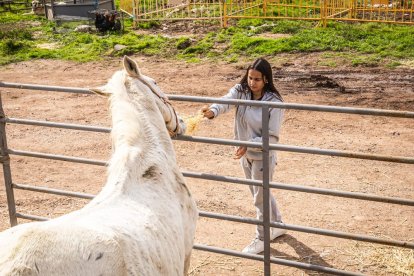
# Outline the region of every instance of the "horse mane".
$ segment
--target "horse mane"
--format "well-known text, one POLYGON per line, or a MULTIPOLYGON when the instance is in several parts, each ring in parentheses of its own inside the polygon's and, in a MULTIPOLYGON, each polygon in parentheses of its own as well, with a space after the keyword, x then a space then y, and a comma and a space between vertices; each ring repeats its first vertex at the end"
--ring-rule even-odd
MULTIPOLYGON (((106 86, 107 90, 114 91, 110 97, 110 106, 112 117, 112 127, 111 136, 114 153, 109 162, 108 175, 117 179, 111 181, 119 181, 119 174, 123 173, 128 166, 130 176, 136 179, 146 172, 143 169, 148 168, 148 164, 170 163, 176 159, 168 132, 165 126, 164 120, 159 113, 155 97, 149 96, 150 90, 147 95, 138 91, 128 92, 127 83, 128 76, 125 71, 119 71, 113 75, 106 86), (161 155, 158 153, 161 145, 167 154, 161 155), (139 101, 139 105, 133 102, 139 101), (135 94, 132 98, 130 94, 135 94)), ((138 89, 150 89, 144 85, 139 85, 138 89)))

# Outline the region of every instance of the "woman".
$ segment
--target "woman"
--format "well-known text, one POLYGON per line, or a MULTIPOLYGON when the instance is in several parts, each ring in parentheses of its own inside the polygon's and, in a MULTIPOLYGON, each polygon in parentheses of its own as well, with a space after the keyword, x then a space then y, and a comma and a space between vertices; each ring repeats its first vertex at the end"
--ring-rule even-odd
MULTIPOLYGON (((222 97, 226 99, 238 99, 277 102, 283 102, 282 97, 273 84, 273 78, 271 66, 267 60, 260 58, 247 68, 246 72, 241 81, 229 90, 228 94, 222 97)), ((235 124, 234 132, 236 140, 255 142, 262 142, 262 107, 246 106, 241 105, 236 107, 235 124)), ((235 152, 235 158, 240 159, 243 170, 247 179, 258 180, 263 180, 263 169, 262 150, 255 148, 248 148, 244 146, 239 146, 235 152)), ((283 110, 276 108, 271 108, 269 122, 269 143, 277 143, 279 139, 279 135, 283 114, 283 110)), ((246 253, 257 254, 264 251, 264 233, 263 226, 258 225, 256 229, 256 235, 252 242, 242 250, 246 253)), ((263 220, 263 187, 255 186, 250 185, 249 187, 253 197, 254 204, 256 208, 257 218, 263 220)), ((212 119, 230 110, 233 105, 221 104, 214 104, 208 107, 206 106, 201 109, 205 118, 212 119)), ((275 199, 270 192, 270 221, 281 222, 281 215, 277 207, 275 199)), ((276 165, 276 151, 270 151, 269 156, 269 179, 272 180, 274 169, 276 165)), ((286 233, 285 229, 271 228, 270 241, 286 233)))

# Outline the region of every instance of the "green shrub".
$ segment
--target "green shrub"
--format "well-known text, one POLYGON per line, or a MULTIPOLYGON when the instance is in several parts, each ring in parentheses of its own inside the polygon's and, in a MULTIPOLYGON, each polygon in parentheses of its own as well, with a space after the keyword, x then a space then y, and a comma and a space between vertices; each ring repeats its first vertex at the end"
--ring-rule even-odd
POLYGON ((136 26, 137 28, 144 29, 158 28, 160 26, 160 22, 156 21, 145 21, 143 22, 138 22, 136 26))
POLYGON ((180 50, 186 49, 186 48, 190 47, 191 43, 191 42, 190 38, 186 37, 182 37, 177 40, 176 44, 175 44, 177 49, 180 50))
POLYGON ((18 41, 13 39, 6 39, 5 41, 1 43, 2 48, 2 52, 6 55, 12 55, 18 53, 18 52, 29 48, 29 46, 26 42, 22 41, 18 41))
POLYGON ((24 40, 31 40, 33 39, 32 34, 30 31, 25 29, 21 30, 13 29, 14 30, 4 31, 0 30, 0 38, 1 40, 5 39, 24 40))

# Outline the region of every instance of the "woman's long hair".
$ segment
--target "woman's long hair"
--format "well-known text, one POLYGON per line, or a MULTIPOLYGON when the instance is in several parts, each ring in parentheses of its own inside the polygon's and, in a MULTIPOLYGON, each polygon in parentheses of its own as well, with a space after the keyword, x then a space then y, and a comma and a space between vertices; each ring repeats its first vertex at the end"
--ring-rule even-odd
POLYGON ((270 91, 275 94, 275 95, 280 101, 284 101, 281 95, 274 85, 273 78, 272 70, 271 66, 268 61, 263 58, 258 58, 260 59, 255 60, 253 64, 249 65, 244 76, 243 77, 240 82, 241 85, 244 90, 248 89, 249 92, 251 90, 250 89, 248 85, 248 74, 250 69, 256 70, 262 73, 265 83, 264 90, 266 91, 270 91))

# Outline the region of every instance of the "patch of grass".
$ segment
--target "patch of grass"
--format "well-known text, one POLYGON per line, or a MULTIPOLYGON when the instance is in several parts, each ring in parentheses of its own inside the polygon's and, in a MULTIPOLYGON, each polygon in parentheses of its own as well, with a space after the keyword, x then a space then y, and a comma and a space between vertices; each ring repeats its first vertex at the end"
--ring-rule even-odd
POLYGON ((337 62, 334 60, 321 60, 323 61, 319 61, 317 64, 320 66, 323 66, 330 67, 334 68, 338 66, 337 62))
POLYGON ((277 25, 276 23, 272 28, 272 32, 275 33, 290 34, 294 34, 299 32, 304 29, 310 29, 314 27, 315 23, 311 22, 303 21, 305 22, 297 21, 281 20, 283 21, 277 21, 277 25))
POLYGON ((256 27, 261 26, 266 23, 266 21, 262 19, 242 19, 237 22, 236 21, 236 26, 240 28, 244 28, 244 29, 252 27, 256 27))
POLYGON ((289 44, 285 38, 281 39, 270 39, 259 37, 250 37, 242 34, 238 34, 232 37, 231 43, 231 47, 232 51, 240 54, 243 52, 247 54, 255 56, 260 55, 269 55, 284 52, 290 52, 294 50, 289 44))
POLYGON ((14 29, 6 31, 0 30, 0 38, 1 40, 5 39, 22 40, 31 40, 33 39, 31 31, 26 29, 19 30, 17 29, 14 29))
MULTIPOLYGON (((125 34, 121 36, 115 37, 111 36, 106 39, 109 46, 112 47, 116 44, 126 45, 128 50, 133 52, 131 53, 141 53, 145 54, 152 55, 162 54, 163 49, 166 44, 167 40, 166 38, 156 35, 138 35, 131 32, 125 34)), ((121 55, 124 53, 120 53, 121 55)))
POLYGON ((177 49, 181 50, 184 49, 188 48, 191 44, 191 39, 188 37, 182 37, 177 40, 175 44, 177 49))
POLYGON ((1 51, 6 55, 11 55, 23 50, 30 48, 29 44, 22 41, 11 39, 6 39, 2 44, 1 51))
POLYGON ((156 28, 160 26, 160 23, 156 21, 146 21, 144 22, 138 22, 136 27, 142 29, 149 29, 156 28))
POLYGON ((181 54, 184 58, 187 54, 191 57, 195 55, 206 56, 208 56, 213 48, 214 43, 215 35, 214 33, 208 33, 204 38, 197 42, 193 45, 184 49, 181 54))
POLYGON ((284 52, 320 52, 324 51, 343 52, 352 52, 355 58, 351 63, 355 66, 374 66, 379 64, 383 58, 389 58, 400 59, 407 58, 412 59, 414 56, 414 29, 410 27, 371 23, 365 24, 352 24, 330 23, 327 28, 312 27, 308 25, 302 28, 288 28, 289 26, 297 26, 296 24, 290 25, 290 21, 285 21, 284 23, 274 24, 272 30, 291 32, 293 36, 276 39, 268 39, 251 35, 247 32, 242 30, 234 31, 235 35, 231 37, 231 51, 239 53, 244 52, 252 56, 263 55, 271 55, 284 52))
POLYGON ((354 66, 374 67, 378 66, 380 64, 381 58, 377 55, 360 55, 355 57, 351 60, 351 64, 354 66))
MULTIPOLYGON (((93 33, 78 33, 73 31, 76 25, 58 26, 42 17, 31 15, 13 14, 5 12, 0 18, 0 64, 37 58, 50 58, 83 61, 97 60, 108 55, 117 56, 136 53, 182 59, 192 62, 196 62, 203 59, 221 59, 230 62, 234 62, 241 58, 249 58, 261 56, 270 56, 282 53, 313 52, 349 53, 341 59, 346 59, 354 66, 377 66, 383 63, 392 68, 403 64, 410 64, 414 59, 414 28, 408 26, 392 25, 376 23, 347 23, 329 22, 327 28, 318 27, 317 22, 282 20, 242 19, 227 28, 201 35, 191 39, 187 37, 178 38, 149 34, 145 35, 136 33, 132 28, 132 20, 128 18, 124 20, 124 33, 110 32, 105 34, 93 33), (35 46, 39 44, 56 44, 61 46, 51 49, 44 49, 35 46), (114 46, 118 44, 125 45, 119 50, 115 51, 114 46), (288 36, 271 36, 262 34, 288 34, 288 36)), ((160 23, 156 21, 138 23, 138 27, 149 30, 160 28, 160 23)), ((328 66, 336 66, 335 56, 327 56, 318 63, 328 66)), ((208 23, 203 22, 200 28, 208 23)))
POLYGON ((15 23, 30 22, 39 21, 39 17, 34 15, 34 14, 24 14, 19 13, 3 12, 2 14, 1 12, 0 21, 1 25, 9 23, 15 23))
POLYGON ((387 62, 386 67, 391 68, 395 68, 401 65, 402 65, 402 63, 397 61, 393 61, 388 63, 387 62))

